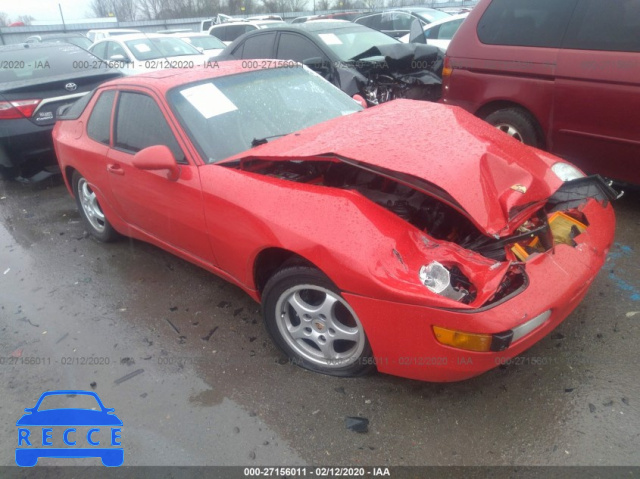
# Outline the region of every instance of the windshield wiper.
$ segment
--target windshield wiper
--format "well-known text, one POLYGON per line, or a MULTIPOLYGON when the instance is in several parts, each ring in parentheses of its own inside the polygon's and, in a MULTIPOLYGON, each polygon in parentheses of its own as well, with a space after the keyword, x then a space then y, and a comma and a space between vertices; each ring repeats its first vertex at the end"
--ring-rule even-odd
POLYGON ((291 133, 282 133, 284 134, 280 134, 269 136, 262 138, 254 138, 251 143, 251 146, 254 147, 264 144, 268 143, 268 140, 275 138, 282 137, 287 135, 291 133))

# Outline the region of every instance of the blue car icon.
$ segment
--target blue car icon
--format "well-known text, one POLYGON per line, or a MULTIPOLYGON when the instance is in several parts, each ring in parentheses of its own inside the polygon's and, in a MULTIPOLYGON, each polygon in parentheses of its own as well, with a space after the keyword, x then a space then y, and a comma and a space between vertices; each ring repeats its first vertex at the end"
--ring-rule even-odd
POLYGON ((53 426, 68 426, 63 435, 64 443, 69 446, 74 446, 77 442, 70 439, 77 430, 72 426, 81 427, 91 426, 86 436, 88 444, 92 446, 99 446, 100 442, 93 435, 100 433, 101 429, 110 429, 110 446, 121 446, 120 442, 122 421, 114 413, 114 409, 105 407, 97 394, 91 391, 73 390, 58 390, 43 393, 34 407, 25 409, 26 414, 19 419, 16 424, 19 428, 18 448, 16 448, 16 464, 23 467, 34 467, 40 457, 67 458, 76 458, 99 457, 105 467, 116 467, 122 465, 124 456, 122 447, 79 447, 53 448, 50 439, 53 426), (84 395, 93 397, 99 406, 99 410, 75 408, 66 408, 38 410, 46 396, 63 396, 69 396, 84 395), (31 446, 32 440, 35 444, 40 436, 34 434, 31 439, 31 427, 42 427, 42 447, 19 447, 23 446, 31 446))

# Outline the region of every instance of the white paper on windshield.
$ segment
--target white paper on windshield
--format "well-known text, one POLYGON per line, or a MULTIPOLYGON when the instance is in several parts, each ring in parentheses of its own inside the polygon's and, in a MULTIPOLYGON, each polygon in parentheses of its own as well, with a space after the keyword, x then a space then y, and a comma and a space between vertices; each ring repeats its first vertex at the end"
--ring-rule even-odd
POLYGON ((328 45, 340 45, 343 43, 342 42, 335 34, 331 33, 325 33, 323 34, 319 34, 319 37, 328 45))
POLYGON ((226 113, 237 110, 236 105, 229 100, 216 86, 211 83, 207 83, 183 90, 181 93, 187 101, 197 109, 197 111, 207 119, 226 113))
POLYGON ((150 51, 151 51, 151 49, 147 44, 143 43, 138 43, 140 44, 134 44, 134 48, 140 53, 146 53, 150 51))

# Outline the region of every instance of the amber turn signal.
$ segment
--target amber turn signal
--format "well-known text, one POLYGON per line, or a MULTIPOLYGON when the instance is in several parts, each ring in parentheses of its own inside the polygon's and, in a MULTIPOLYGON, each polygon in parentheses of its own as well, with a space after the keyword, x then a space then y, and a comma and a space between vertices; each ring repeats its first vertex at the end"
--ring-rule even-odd
POLYGON ((489 334, 480 334, 451 330, 436 326, 433 326, 433 330, 436 338, 439 343, 460 349, 481 352, 486 352, 490 351, 493 337, 489 334))

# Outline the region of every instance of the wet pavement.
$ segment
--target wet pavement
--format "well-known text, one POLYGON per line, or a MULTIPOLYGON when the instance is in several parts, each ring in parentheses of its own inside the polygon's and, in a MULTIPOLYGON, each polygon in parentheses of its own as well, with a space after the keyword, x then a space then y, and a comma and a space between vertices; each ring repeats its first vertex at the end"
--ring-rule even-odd
MULTIPOLYGON (((72 199, 61 184, 26 185, 0 181, 0 445, 0 465, 15 465, 16 423, 26 407, 33 407, 42 391, 58 389, 94 390, 123 422, 125 465, 640 465, 640 392, 637 346, 640 340, 640 193, 629 194, 615 205, 618 219, 616 245, 582 304, 559 328, 516 360, 474 379, 452 384, 429 384, 377 374, 357 379, 338 379, 308 372, 291 365, 270 341, 263 326, 258 305, 236 287, 151 245, 127 239, 102 245, 86 235, 72 199), (346 417, 366 417, 369 422, 366 434, 346 429, 346 417)), ((42 459, 38 464, 60 464, 63 459, 42 459)), ((81 459, 79 464, 100 464, 98 459, 81 459)))

